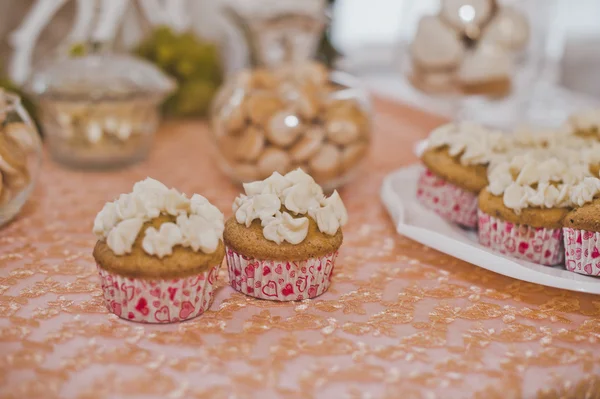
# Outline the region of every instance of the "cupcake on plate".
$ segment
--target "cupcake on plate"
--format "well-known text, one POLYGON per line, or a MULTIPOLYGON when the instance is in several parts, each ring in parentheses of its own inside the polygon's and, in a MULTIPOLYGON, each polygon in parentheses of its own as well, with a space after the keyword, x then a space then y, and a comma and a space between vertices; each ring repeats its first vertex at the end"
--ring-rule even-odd
POLYGON ((290 301, 316 297, 328 290, 337 254, 343 240, 342 227, 348 220, 347 211, 337 191, 327 198, 313 178, 298 168, 284 176, 276 172, 265 180, 244 184, 245 193, 237 197, 233 205, 234 216, 226 221, 224 235, 230 283, 234 289, 247 295, 262 299, 281 301, 290 301))
MULTIPOLYGON (((596 199, 580 207, 574 209, 565 216, 563 230, 565 250, 565 263, 567 270, 582 274, 594 276, 600 276, 600 199, 596 199)), ((596 189, 593 185, 589 184, 590 187, 586 187, 582 189, 582 193, 587 191, 592 192, 596 189)))
POLYGON ((489 173, 490 184, 479 196, 478 228, 480 244, 514 257, 545 265, 555 265, 561 263, 564 257, 562 234, 563 220, 572 208, 590 201, 600 189, 600 179, 593 177, 588 164, 579 160, 579 151, 563 149, 559 151, 543 150, 534 150, 493 166, 489 173))
POLYGON ((132 193, 121 195, 117 200, 107 203, 96 217, 93 230, 98 238, 93 254, 97 264, 106 306, 111 312, 124 319, 148 323, 166 323, 186 320, 200 315, 212 305, 215 281, 225 254, 225 249, 222 237, 224 226, 224 215, 203 197, 195 193, 190 199, 174 189, 169 189, 158 181, 149 178, 135 184, 132 193))
POLYGON ((477 195, 488 185, 487 174, 487 166, 493 159, 506 150, 507 144, 506 136, 500 132, 491 130, 474 123, 463 122, 459 124, 448 124, 435 129, 428 138, 426 151, 422 154, 421 159, 427 169, 420 177, 417 189, 417 197, 422 204, 447 219, 468 228, 474 228, 477 224, 477 195))

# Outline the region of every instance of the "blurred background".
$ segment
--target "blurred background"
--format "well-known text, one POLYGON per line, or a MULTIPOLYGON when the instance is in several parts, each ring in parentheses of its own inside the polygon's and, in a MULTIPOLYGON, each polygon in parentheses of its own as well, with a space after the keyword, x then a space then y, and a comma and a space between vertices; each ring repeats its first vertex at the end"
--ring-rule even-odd
MULTIPOLYGON (((207 120, 211 122, 201 126, 211 138, 221 170, 237 183, 265 177, 275 170, 283 172, 301 166, 328 188, 338 187, 349 181, 371 145, 372 94, 455 120, 471 120, 510 131, 527 124, 545 128, 559 127, 574 112, 600 106, 600 0, 137 0, 0 0, 0 86, 23 97, 23 107, 10 106, 14 97, 0 98, 0 118, 14 151, 27 149, 36 166, 42 157, 42 142, 35 141, 39 130, 53 160, 76 169, 123 167, 146 159, 161 118, 207 120), (2 100, 13 114, 4 118, 2 100)), ((4 201, 23 202, 38 167, 28 166, 18 179, 5 180, 4 201)), ((6 215, 16 214, 17 205, 6 215)))

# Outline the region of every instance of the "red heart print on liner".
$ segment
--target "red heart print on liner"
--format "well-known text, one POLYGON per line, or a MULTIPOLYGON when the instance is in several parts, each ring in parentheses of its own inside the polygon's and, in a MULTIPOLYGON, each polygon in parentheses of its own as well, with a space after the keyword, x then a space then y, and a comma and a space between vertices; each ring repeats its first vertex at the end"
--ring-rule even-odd
POLYGON ((597 247, 594 247, 591 254, 591 257, 595 259, 599 257, 600 257, 600 252, 597 247))
POLYGON ((267 266, 264 266, 263 269, 263 276, 265 276, 271 273, 271 269, 267 266))
POLYGON ((255 288, 260 288, 262 284, 261 285, 261 281, 256 281, 255 284, 255 288))
POLYGON ((254 293, 254 288, 250 286, 249 285, 246 289, 247 292, 250 293, 254 293))
POLYGON ((121 290, 126 293, 126 297, 128 301, 134 300, 133 299, 135 291, 135 290, 133 286, 126 286, 124 282, 121 286, 121 290))
POLYGON ((309 273, 312 275, 316 274, 315 273, 314 266, 310 266, 309 269, 309 273))
POLYGON ((308 297, 311 298, 315 297, 317 294, 317 290, 319 286, 320 285, 311 285, 308 291, 308 297))
POLYGON ((141 297, 138 301, 137 305, 136 305, 135 309, 141 313, 145 316, 147 316, 148 315, 150 310, 149 311, 147 300, 143 297, 141 297))
POLYGON ((215 271, 214 267, 213 269, 211 269, 208 275, 207 281, 212 285, 214 282, 215 277, 214 275, 215 271))
POLYGON ((133 312, 129 312, 128 315, 128 319, 133 319, 135 316, 133 312))
POLYGON ((303 292, 306 290, 307 284, 307 278, 306 276, 304 277, 299 277, 296 282, 296 286, 299 292, 303 292))
POLYGON ((290 270, 290 277, 293 277, 291 278, 295 277, 296 273, 293 269, 291 272, 290 270))
POLYGON ((283 289, 282 290, 282 294, 285 296, 293 295, 294 291, 293 287, 291 283, 287 283, 283 289))
POLYGON ((121 316, 122 310, 121 304, 115 301, 113 301, 112 304, 112 310, 117 316, 121 316))
POLYGON ((170 321, 170 314, 169 309, 166 305, 161 308, 155 312, 154 316, 157 322, 166 322, 170 321))
POLYGON ((159 286, 154 288, 150 290, 150 295, 154 296, 155 297, 160 298, 161 291, 159 286))
POLYGON ((582 242, 582 236, 581 234, 577 234, 576 239, 576 243, 581 244, 582 242))
POLYGON ((188 290, 183 290, 182 292, 184 296, 190 296, 190 291, 188 290))
POLYGON ((195 309, 192 303, 188 301, 186 301, 181 304, 181 309, 179 313, 179 318, 181 319, 185 319, 189 317, 195 309))
POLYGON ((279 278, 278 281, 278 282, 281 286, 283 284, 285 280, 283 278, 279 278))
POLYGON ((277 285, 275 281, 271 280, 262 288, 262 293, 267 296, 272 297, 276 297, 277 295, 277 285))
POLYGON ((154 300, 152 303, 152 306, 156 308, 158 308, 161 304, 162 303, 158 300, 154 300))
POLYGON ((115 292, 112 288, 109 292, 111 297, 114 297, 115 296, 115 292))
POLYGON ((589 275, 593 274, 592 273, 592 265, 593 264, 589 263, 584 266, 584 271, 589 275))
POLYGON ((289 271, 291 268, 291 266, 289 262, 286 264, 286 269, 289 271))
POLYGON ((173 301, 176 294, 177 288, 173 287, 168 287, 168 291, 170 300, 173 301))
POLYGON ((281 265, 278 265, 275 270, 276 273, 280 275, 282 274, 283 269, 281 265))
POLYGON ((254 278, 255 273, 255 269, 253 265, 247 265, 245 269, 245 273, 248 278, 254 278))
POLYGON ((235 270, 234 268, 234 274, 235 276, 239 276, 241 275, 241 271, 240 270, 236 268, 235 270))
POLYGON ((524 254, 527 250, 529 248, 529 244, 525 242, 520 242, 518 246, 518 252, 522 254, 524 254))

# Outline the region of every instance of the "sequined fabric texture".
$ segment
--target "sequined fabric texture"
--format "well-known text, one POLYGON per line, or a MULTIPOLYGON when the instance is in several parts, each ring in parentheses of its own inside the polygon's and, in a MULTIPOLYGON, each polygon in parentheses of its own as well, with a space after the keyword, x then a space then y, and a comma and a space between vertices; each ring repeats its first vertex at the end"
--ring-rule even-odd
POLYGON ((18 218, 0 231, 0 398, 216 398, 349 398, 468 398, 600 398, 600 297, 548 288, 503 277, 439 253, 397 235, 377 196, 384 174, 415 161, 411 146, 442 120, 393 104, 377 101, 373 149, 361 176, 340 192, 350 212, 330 289, 317 299, 288 303, 264 301, 244 296, 228 286, 226 267, 221 268, 212 309, 192 321, 167 325, 143 325, 122 320, 106 312, 92 252, 95 240, 90 230, 94 216, 104 203, 123 192, 128 192, 135 181, 151 176, 186 193, 201 193, 230 217, 232 201, 239 192, 212 164, 208 128, 200 122, 168 123, 162 127, 149 161, 121 172, 99 173, 65 171, 47 160, 34 196, 18 218))

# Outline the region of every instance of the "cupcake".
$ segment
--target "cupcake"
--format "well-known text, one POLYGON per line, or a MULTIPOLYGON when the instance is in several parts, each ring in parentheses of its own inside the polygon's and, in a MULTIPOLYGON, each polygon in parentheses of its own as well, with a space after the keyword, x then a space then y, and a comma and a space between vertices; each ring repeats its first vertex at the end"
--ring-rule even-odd
POLYGON ((562 243, 562 228, 565 217, 574 206, 579 206, 591 200, 600 188, 600 180, 592 176, 588 163, 578 161, 580 152, 563 148, 559 151, 545 150, 531 151, 525 154, 515 156, 509 161, 502 162, 490 168, 489 177, 490 184, 479 196, 479 210, 478 214, 479 242, 485 246, 514 257, 545 265, 555 265, 563 262, 564 254, 562 243))
POLYGON ((227 220, 223 237, 225 244, 230 283, 234 289, 247 295, 262 299, 281 301, 291 301, 317 297, 328 289, 337 255, 343 239, 342 228, 348 218, 345 206, 336 190, 329 198, 325 196, 320 186, 307 174, 299 168, 284 175, 275 172, 265 180, 244 184, 245 193, 237 197, 233 205, 234 216, 227 220))
MULTIPOLYGON (((569 212, 565 217, 563 230, 565 250, 565 263, 567 270, 582 274, 594 276, 600 276, 600 199, 597 198, 592 201, 584 205, 569 212)), ((583 198, 584 200, 589 198, 589 194, 598 192, 598 188, 595 181, 591 181, 582 187, 581 194, 588 194, 587 198, 583 198)))
POLYGON ((132 193, 121 195, 117 200, 107 203, 96 217, 93 230, 98 238, 93 254, 97 264, 106 306, 109 311, 124 319, 148 323, 166 323, 186 320, 200 315, 211 306, 214 296, 214 287, 225 252, 222 236, 224 227, 223 214, 198 193, 189 198, 174 189, 169 189, 158 181, 149 178, 135 184, 132 193))
POLYGON ((477 194, 488 185, 487 174, 487 164, 505 150, 507 142, 502 132, 492 131, 476 124, 464 122, 460 124, 449 124, 438 128, 431 133, 428 140, 426 151, 422 154, 421 159, 427 169, 420 177, 417 189, 417 197, 424 206, 435 211, 444 218, 468 228, 474 228, 477 224, 477 194))

